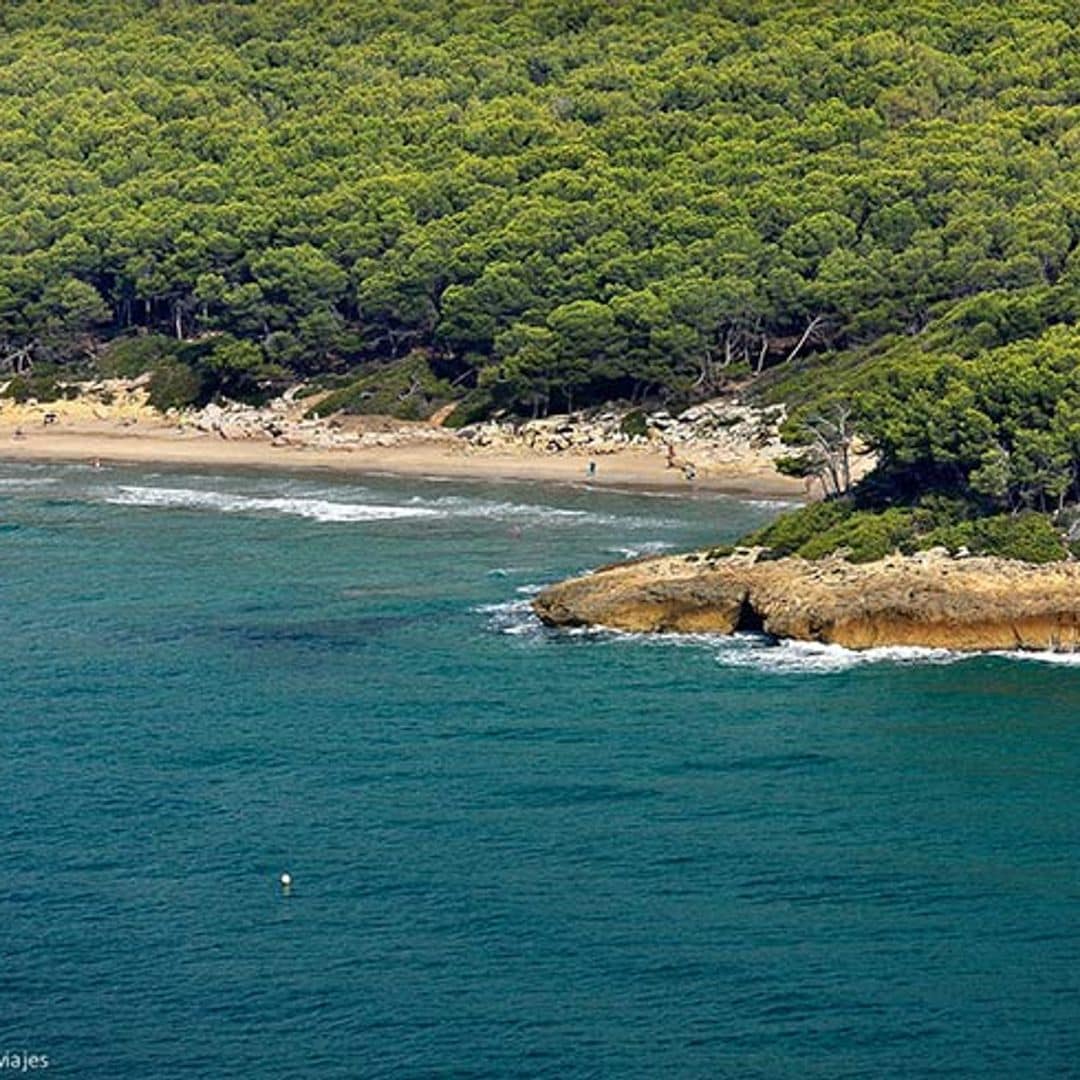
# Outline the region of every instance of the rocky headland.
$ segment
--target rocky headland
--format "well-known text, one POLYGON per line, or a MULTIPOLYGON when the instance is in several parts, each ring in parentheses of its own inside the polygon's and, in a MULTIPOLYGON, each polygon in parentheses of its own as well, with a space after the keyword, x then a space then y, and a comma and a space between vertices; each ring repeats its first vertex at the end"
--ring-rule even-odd
POLYGON ((718 558, 706 552, 651 558, 607 567, 545 588, 534 600, 534 610, 546 625, 568 627, 589 625, 636 632, 762 632, 776 637, 828 643, 855 649, 901 645, 966 650, 1037 650, 1074 651, 1080 648, 1080 563, 1065 562, 1037 565, 990 557, 957 558, 937 549, 910 556, 896 555, 869 564, 853 564, 837 556, 811 562, 800 558, 764 559, 760 550, 746 549, 718 558))

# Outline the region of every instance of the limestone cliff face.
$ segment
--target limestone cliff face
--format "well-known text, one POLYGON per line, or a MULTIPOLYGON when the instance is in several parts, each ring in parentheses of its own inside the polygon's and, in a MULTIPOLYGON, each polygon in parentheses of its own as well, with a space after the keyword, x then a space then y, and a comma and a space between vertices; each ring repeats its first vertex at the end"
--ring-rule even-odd
POLYGON ((779 637, 831 643, 857 649, 890 645, 909 645, 969 650, 1022 649, 1080 650, 1080 564, 1062 563, 1040 566, 993 558, 955 559, 940 551, 907 557, 898 555, 870 564, 856 565, 834 558, 811 562, 796 558, 760 561, 757 552, 747 552, 713 560, 703 553, 650 559, 616 566, 548 587, 535 598, 534 609, 545 623, 555 626, 600 625, 622 630, 732 633, 737 630, 760 630, 779 637))

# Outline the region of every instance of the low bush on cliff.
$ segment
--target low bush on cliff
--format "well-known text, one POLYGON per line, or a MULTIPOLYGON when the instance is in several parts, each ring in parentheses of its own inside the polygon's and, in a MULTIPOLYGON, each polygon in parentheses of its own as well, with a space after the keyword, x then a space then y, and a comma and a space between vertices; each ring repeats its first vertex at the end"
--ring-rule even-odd
POLYGON ((954 554, 964 548, 972 554, 989 555, 1035 563, 1045 563, 1065 559, 1069 553, 1059 532, 1048 515, 1033 511, 960 520, 954 505, 895 507, 883 510, 856 509, 850 501, 839 500, 813 504, 785 515, 770 525, 744 538, 740 543, 768 547, 773 557, 793 555, 812 560, 838 553, 854 564, 874 561, 897 551, 907 554, 942 546, 954 554))
POLYGON ((864 563, 883 558, 895 551, 910 552, 918 546, 918 525, 915 510, 893 508, 882 512, 858 511, 840 521, 824 532, 810 539, 799 548, 798 554, 807 559, 816 559, 834 552, 843 552, 849 562, 864 563))
POLYGON ((1063 560, 1068 555, 1063 539, 1047 515, 1032 511, 1016 515, 1001 515, 977 519, 935 529, 923 538, 921 547, 944 546, 953 553, 965 547, 973 554, 985 554, 1034 563, 1045 563, 1063 560))
POLYGON ((759 546, 768 548, 778 557, 800 553, 802 547, 842 522, 854 512, 854 504, 846 500, 835 500, 813 503, 783 515, 771 524, 743 538, 739 543, 749 546, 759 546))
POLYGON ((921 546, 921 536, 933 522, 927 511, 921 508, 892 508, 884 511, 858 510, 850 500, 836 500, 812 504, 785 515, 770 525, 746 538, 743 543, 768 547, 775 558, 793 554, 808 559, 818 559, 837 552, 853 563, 873 562, 897 550, 908 553, 921 546))

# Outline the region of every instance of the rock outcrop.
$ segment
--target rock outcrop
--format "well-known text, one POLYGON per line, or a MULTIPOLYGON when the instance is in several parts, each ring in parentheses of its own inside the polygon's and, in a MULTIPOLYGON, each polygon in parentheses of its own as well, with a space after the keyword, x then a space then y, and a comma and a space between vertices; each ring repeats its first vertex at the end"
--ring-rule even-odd
POLYGON ((200 409, 170 415, 182 429, 215 434, 230 440, 248 439, 272 441, 273 445, 348 450, 431 442, 456 446, 459 441, 455 434, 424 422, 406 421, 377 416, 344 416, 316 419, 307 415, 311 399, 295 400, 295 388, 261 407, 232 402, 211 403, 200 409))
POLYGON ((200 409, 170 415, 183 429, 214 434, 227 439, 272 439, 276 444, 351 449, 433 441, 467 451, 513 452, 519 450, 545 454, 576 454, 594 457, 634 449, 661 454, 671 445, 680 465, 689 461, 698 466, 728 462, 743 464, 750 456, 771 470, 777 458, 791 452, 780 439, 779 428, 786 414, 782 405, 760 408, 725 399, 699 404, 674 417, 663 411, 640 413, 641 434, 624 432, 625 412, 578 413, 533 420, 489 420, 453 431, 431 422, 412 422, 371 415, 337 415, 315 419, 308 414, 320 397, 296 398, 297 387, 260 408, 236 402, 212 403, 200 409))
POLYGON ((718 399, 694 406, 673 417, 668 411, 634 411, 640 423, 627 431, 626 412, 611 411, 594 414, 579 413, 515 422, 490 420, 460 429, 459 436, 477 448, 519 446, 543 453, 579 452, 594 455, 612 454, 630 447, 671 446, 682 456, 696 461, 744 459, 749 451, 770 460, 791 452, 782 441, 778 430, 786 415, 783 404, 759 408, 731 399, 718 399))
POLYGON ((745 550, 719 559, 705 553, 653 558, 613 566, 548 587, 534 599, 534 611, 551 626, 595 625, 630 631, 716 632, 759 631, 779 637, 835 644, 855 649, 897 645, 973 650, 1020 649, 1074 651, 1080 649, 1080 564, 1065 562, 1040 566, 989 557, 955 558, 940 550, 855 565, 836 557, 813 562, 797 558, 765 560, 757 550, 745 550))

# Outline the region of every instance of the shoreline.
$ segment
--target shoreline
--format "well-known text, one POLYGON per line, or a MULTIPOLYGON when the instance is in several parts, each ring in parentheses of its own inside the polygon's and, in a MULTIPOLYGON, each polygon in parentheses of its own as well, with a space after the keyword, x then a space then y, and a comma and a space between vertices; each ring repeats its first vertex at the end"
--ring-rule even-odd
POLYGON ((262 471, 299 470, 347 475, 382 475, 487 481, 533 481, 607 489, 628 488, 690 494, 698 492, 802 501, 806 498, 803 482, 777 473, 757 459, 701 466, 695 479, 689 482, 678 470, 668 468, 660 449, 632 449, 596 456, 566 451, 554 455, 519 448, 491 450, 473 448, 448 436, 442 439, 419 438, 394 445, 353 447, 278 446, 261 439, 228 439, 206 433, 179 433, 175 427, 146 426, 137 431, 102 425, 82 427, 22 427, 23 435, 16 438, 14 426, 0 424, 0 461, 87 463, 257 469, 262 471), (590 459, 597 463, 595 476, 587 473, 590 459))

